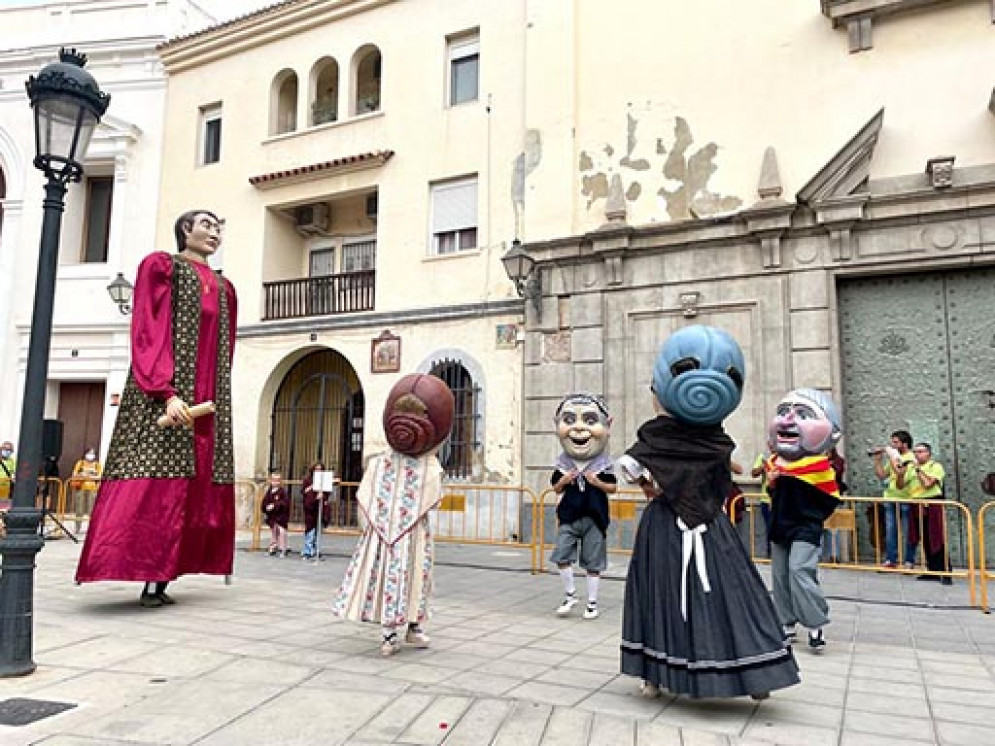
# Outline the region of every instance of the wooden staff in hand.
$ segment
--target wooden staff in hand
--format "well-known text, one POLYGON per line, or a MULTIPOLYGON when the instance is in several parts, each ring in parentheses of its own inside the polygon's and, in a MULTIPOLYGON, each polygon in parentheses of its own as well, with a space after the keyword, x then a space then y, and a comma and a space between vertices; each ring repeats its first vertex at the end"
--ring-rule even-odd
POLYGON ((193 420, 207 414, 215 412, 215 404, 211 401, 206 401, 188 407, 183 400, 174 396, 168 401, 166 413, 158 418, 157 423, 160 427, 193 426, 193 420))

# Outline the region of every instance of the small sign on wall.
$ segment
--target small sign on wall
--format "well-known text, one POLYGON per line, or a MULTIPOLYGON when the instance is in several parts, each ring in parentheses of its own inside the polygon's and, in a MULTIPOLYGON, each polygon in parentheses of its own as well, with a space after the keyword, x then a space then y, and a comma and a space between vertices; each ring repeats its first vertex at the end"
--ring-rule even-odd
POLYGON ((518 342, 519 328, 519 324, 514 323, 496 324, 496 349, 515 349, 518 342))
POLYGON ((401 347, 401 339, 388 330, 384 330, 380 335, 371 341, 371 373, 392 373, 400 371, 401 347))

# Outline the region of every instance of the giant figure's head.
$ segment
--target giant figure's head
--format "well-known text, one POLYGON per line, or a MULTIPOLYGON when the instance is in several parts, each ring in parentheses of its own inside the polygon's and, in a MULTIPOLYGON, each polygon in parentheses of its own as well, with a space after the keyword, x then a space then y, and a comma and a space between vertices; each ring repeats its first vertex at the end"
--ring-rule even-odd
POLYGON ((679 330, 671 335, 662 346, 657 357, 653 374, 653 391, 660 405, 677 420, 694 425, 716 425, 735 410, 741 400, 745 378, 745 362, 741 349, 733 338, 724 330, 702 325, 693 325, 679 330))
POLYGON ((568 395, 558 405, 554 418, 558 436, 565 454, 575 461, 588 462, 593 460, 605 451, 609 436, 612 419, 602 398, 594 394, 581 392, 568 395))
POLYGON ((401 378, 390 391, 384 410, 383 423, 387 441, 393 449, 406 455, 416 457, 431 451, 445 440, 451 429, 454 411, 454 398, 450 389, 439 377, 423 374, 410 374, 401 378))
POLYGON ((779 403, 769 427, 769 438, 776 453, 787 461, 794 461, 807 456, 827 453, 841 438, 841 420, 837 407, 828 395, 819 390, 803 388, 791 391, 779 403))

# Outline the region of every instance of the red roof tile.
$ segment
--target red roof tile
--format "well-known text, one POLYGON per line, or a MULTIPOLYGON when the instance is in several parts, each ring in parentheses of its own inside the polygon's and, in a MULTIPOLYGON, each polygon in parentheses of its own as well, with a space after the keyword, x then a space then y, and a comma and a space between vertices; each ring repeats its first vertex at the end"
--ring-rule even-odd
POLYGON ((268 185, 275 182, 318 173, 324 171, 333 170, 346 166, 370 162, 379 161, 379 163, 370 163, 371 166, 383 164, 395 154, 393 150, 378 150, 307 165, 257 176, 250 177, 249 182, 254 186, 268 185))

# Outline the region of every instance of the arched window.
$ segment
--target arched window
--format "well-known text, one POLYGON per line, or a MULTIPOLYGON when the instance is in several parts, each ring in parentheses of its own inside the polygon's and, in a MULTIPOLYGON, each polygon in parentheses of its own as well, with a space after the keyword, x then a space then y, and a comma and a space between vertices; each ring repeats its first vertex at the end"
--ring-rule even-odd
POLYGON ((283 70, 275 77, 271 92, 270 123, 269 134, 273 135, 296 131, 297 125, 298 78, 294 70, 283 70))
POLYGON ((371 45, 359 48, 354 57, 354 68, 355 94, 353 115, 359 115, 379 111, 381 107, 381 55, 379 49, 371 45))
POLYGON ((339 90, 339 67, 337 62, 334 58, 324 57, 315 64, 312 71, 312 92, 310 116, 310 125, 314 126, 337 121, 339 90))
POLYGON ((449 437, 440 450, 439 458, 448 478, 457 479, 468 479, 473 477, 475 452, 480 448, 480 387, 475 384, 470 374, 460 362, 450 359, 443 359, 433 362, 430 374, 442 379, 452 391, 455 399, 455 407, 452 429, 449 437))

